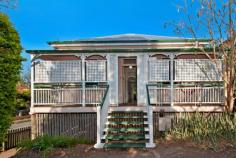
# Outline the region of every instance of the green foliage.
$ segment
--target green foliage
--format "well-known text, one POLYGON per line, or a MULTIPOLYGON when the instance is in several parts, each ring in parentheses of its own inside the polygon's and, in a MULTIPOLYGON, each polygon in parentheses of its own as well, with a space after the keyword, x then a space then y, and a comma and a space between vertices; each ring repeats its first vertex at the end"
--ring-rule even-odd
POLYGON ((78 138, 78 139, 73 137, 67 136, 51 136, 45 135, 40 137, 39 137, 34 140, 25 140, 19 143, 18 146, 19 147, 27 149, 31 149, 35 150, 42 151, 43 155, 43 157, 47 157, 48 154, 52 149, 57 148, 66 148, 75 146, 77 144, 86 144, 90 143, 87 138, 83 137, 78 138))
POLYGON ((91 144, 91 143, 90 139, 89 141, 87 137, 83 136, 81 136, 80 138, 79 136, 78 143, 81 144, 91 144))
POLYGON ((16 109, 19 110, 25 109, 29 107, 31 95, 30 96, 30 91, 26 91, 21 93, 17 92, 16 105, 16 109))
POLYGON ((21 63, 22 59, 20 55, 22 48, 20 44, 20 39, 17 32, 16 31, 10 22, 7 16, 2 13, 0 13, 0 115, 0 143, 4 140, 7 130, 9 127, 11 122, 12 116, 15 111, 16 99, 16 85, 19 79, 19 75, 21 66, 21 63))
POLYGON ((65 136, 51 136, 46 135, 39 137, 33 140, 28 140, 22 141, 22 142, 18 144, 18 148, 19 147, 30 149, 41 151, 47 150, 49 148, 66 148, 71 147, 79 143, 79 140, 73 137, 65 136))
POLYGON ((215 149, 216 149, 221 140, 225 140, 230 142, 236 140, 236 113, 232 114, 222 113, 224 114, 216 115, 211 115, 207 117, 202 114, 198 113, 192 114, 192 115, 188 113, 187 114, 183 114, 183 117, 177 121, 175 127, 171 129, 168 133, 170 135, 174 138, 180 140, 192 140, 197 143, 209 143, 208 147, 215 149))

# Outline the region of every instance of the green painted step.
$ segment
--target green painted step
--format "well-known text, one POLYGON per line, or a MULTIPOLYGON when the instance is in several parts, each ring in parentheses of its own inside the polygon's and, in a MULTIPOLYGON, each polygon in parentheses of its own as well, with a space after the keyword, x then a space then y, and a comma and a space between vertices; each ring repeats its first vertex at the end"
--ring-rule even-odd
POLYGON ((147 121, 147 119, 141 118, 112 118, 107 120, 110 122, 142 122, 147 121))
POLYGON ((147 113, 143 111, 111 111, 113 112, 109 112, 112 113, 147 113))
POLYGON ((109 125, 108 123, 107 128, 143 128, 149 126, 147 125, 141 124, 131 125, 133 124, 127 125, 121 125, 117 124, 109 125))
POLYGON ((108 124, 111 125, 139 125, 147 123, 145 122, 147 121, 119 121, 121 122, 115 121, 109 121, 108 124))
POLYGON ((141 134, 143 135, 108 135, 104 138, 107 140, 144 140, 145 139, 145 135, 141 134))
POLYGON ((126 116, 108 116, 108 119, 112 119, 121 118, 127 119, 125 118, 130 119, 131 119, 142 118, 140 119, 144 118, 148 118, 145 116, 141 116, 143 115, 137 116, 130 116, 124 115, 126 116))
POLYGON ((123 132, 132 132, 139 131, 143 131, 146 129, 142 128, 109 128, 106 130, 104 131, 110 131, 123 132))
POLYGON ((110 144, 105 144, 104 147, 107 148, 145 148, 146 147, 145 143, 112 143, 110 144))

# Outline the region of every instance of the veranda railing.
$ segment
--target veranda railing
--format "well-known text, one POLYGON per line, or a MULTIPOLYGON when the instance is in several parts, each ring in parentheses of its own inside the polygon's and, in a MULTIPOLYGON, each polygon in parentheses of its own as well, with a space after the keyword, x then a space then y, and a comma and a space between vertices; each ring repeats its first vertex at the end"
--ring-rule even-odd
POLYGON ((224 102, 224 87, 176 87, 178 88, 174 88, 174 101, 176 104, 179 103, 183 104, 194 103, 201 104, 199 103, 206 104, 220 104, 224 102))
MULTIPOLYGON (((223 104, 224 102, 224 87, 219 86, 216 86, 212 87, 174 87, 173 90, 173 102, 175 105, 178 104, 223 104)), ((154 84, 150 85, 147 85, 148 94, 150 105, 157 105, 170 104, 171 102, 171 87, 166 86, 164 87, 160 86, 160 84, 154 84)))
POLYGON ((101 104, 104 95, 106 91, 106 88, 98 87, 92 87, 90 88, 85 88, 85 91, 81 88, 35 88, 34 91, 34 105, 66 105, 79 104, 83 104, 83 93, 84 91, 85 93, 85 104, 96 105, 97 105, 101 104))

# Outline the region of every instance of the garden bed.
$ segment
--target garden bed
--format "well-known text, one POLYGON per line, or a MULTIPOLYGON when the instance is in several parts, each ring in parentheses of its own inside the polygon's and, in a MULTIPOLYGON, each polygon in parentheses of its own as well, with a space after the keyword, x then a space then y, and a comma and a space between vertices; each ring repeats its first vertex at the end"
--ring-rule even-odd
MULTIPOLYGON (((210 149, 205 149, 194 146, 191 142, 184 142, 164 141, 166 142, 160 141, 162 142, 158 142, 157 147, 153 149, 128 149, 124 150, 118 149, 107 150, 103 149, 98 150, 93 148, 93 145, 83 145, 79 144, 74 147, 65 149, 65 148, 56 149, 50 152, 48 156, 50 158, 66 157, 75 158, 110 158, 108 157, 115 158, 145 158, 143 157, 154 158, 186 158, 190 157, 193 158, 234 158, 236 154, 236 149, 230 145, 223 149, 216 152, 210 149)), ((38 151, 32 150, 23 150, 18 153, 14 158, 38 158, 42 157, 42 153, 38 151)))

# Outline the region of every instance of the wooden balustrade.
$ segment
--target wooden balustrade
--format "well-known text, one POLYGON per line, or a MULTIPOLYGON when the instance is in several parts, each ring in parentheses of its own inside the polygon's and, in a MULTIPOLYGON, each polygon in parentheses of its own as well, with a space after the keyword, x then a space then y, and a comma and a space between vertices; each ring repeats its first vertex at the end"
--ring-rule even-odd
MULTIPOLYGON (((58 88, 52 89, 54 88, 50 88, 44 89, 46 88, 36 89, 38 88, 34 89, 34 105, 65 105, 82 104, 83 102, 83 89, 81 88, 58 88)), ((106 88, 85 88, 85 104, 100 104, 104 95, 106 88)))
POLYGON ((170 93, 171 95, 170 90, 172 89, 168 88, 163 88, 163 87, 161 88, 157 87, 153 88, 155 87, 150 87, 149 90, 150 104, 170 104, 170 93))
MULTIPOLYGON (((173 99, 174 104, 223 104, 224 100, 224 87, 176 87, 174 88, 173 89, 173 95, 174 101, 173 99)), ((150 103, 151 105, 155 105, 170 104, 171 102, 171 88, 167 87, 158 87, 151 86, 147 89, 149 90, 150 103)))
POLYGON ((174 102, 177 103, 185 104, 188 103, 198 103, 209 104, 218 104, 223 103, 224 99, 224 88, 222 87, 177 87, 179 88, 174 88, 174 102))

